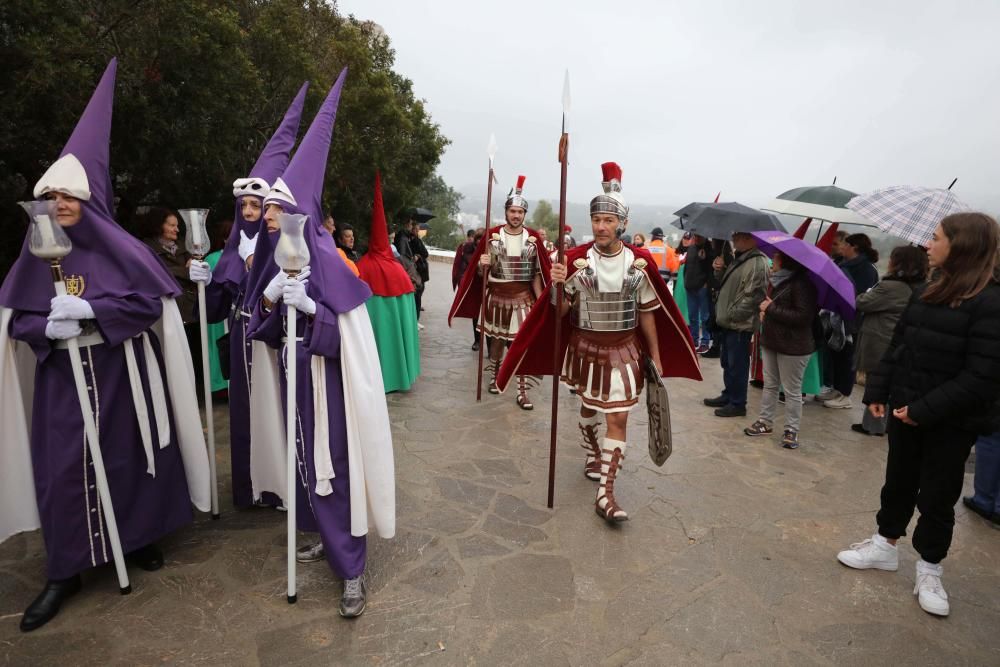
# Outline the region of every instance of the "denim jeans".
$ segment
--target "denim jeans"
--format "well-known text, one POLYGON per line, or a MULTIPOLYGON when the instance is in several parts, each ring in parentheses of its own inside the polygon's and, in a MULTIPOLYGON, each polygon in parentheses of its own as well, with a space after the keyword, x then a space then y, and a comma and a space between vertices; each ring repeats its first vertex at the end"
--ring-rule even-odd
POLYGON ((723 370, 724 388, 721 395, 728 400, 729 405, 739 408, 745 408, 747 399, 750 364, 750 350, 751 332, 743 332, 726 329, 720 329, 718 334, 721 338, 720 360, 723 370))
POLYGON ((709 291, 707 287, 696 290, 687 290, 687 306, 690 332, 695 345, 701 344, 706 346, 710 344, 711 338, 707 325, 710 314, 710 302, 709 291))
POLYGON ((987 436, 980 436, 975 444, 976 454, 974 485, 975 493, 972 501, 981 508, 989 512, 1000 513, 1000 432, 987 436))

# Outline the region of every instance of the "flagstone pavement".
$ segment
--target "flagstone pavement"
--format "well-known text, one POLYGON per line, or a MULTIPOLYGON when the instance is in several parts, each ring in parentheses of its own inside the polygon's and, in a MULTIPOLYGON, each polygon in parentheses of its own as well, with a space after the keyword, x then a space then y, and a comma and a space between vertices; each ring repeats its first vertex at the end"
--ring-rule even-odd
MULTIPOLYGON (((449 266, 434 263, 422 320, 422 375, 410 392, 389 395, 398 481, 398 534, 392 541, 369 537, 369 605, 364 617, 347 622, 336 614, 341 586, 323 562, 300 566, 298 605, 285 603, 284 514, 271 510, 234 511, 229 500, 226 406, 216 406, 223 517, 215 522, 204 516, 163 543, 167 565, 155 574, 132 570, 133 594, 119 596, 111 567, 85 574, 85 587, 48 626, 30 634, 18 632, 20 614, 44 582, 44 549, 39 533, 19 535, 0 546, 0 665, 137 665, 170 664, 253 665, 667 665, 694 664, 762 665, 1000 665, 1000 533, 959 505, 954 543, 944 571, 953 614, 944 621, 921 612, 912 593, 916 555, 904 538, 899 573, 851 571, 835 561, 837 550, 872 534, 886 450, 885 439, 859 436, 848 429, 861 413, 806 405, 801 450, 784 451, 776 439, 748 439, 740 431, 750 421, 716 419, 700 400, 718 393, 721 381, 717 363, 705 359, 706 382, 670 381, 675 452, 661 469, 646 456, 645 414, 633 412, 628 457, 616 490, 632 521, 609 527, 593 512, 594 483, 584 479, 572 397, 561 390, 555 508, 545 508, 551 397, 549 380, 534 392, 535 412, 521 412, 510 394, 475 400, 475 361, 467 319, 448 329, 449 266)), ((751 390, 751 412, 760 394, 751 390)))

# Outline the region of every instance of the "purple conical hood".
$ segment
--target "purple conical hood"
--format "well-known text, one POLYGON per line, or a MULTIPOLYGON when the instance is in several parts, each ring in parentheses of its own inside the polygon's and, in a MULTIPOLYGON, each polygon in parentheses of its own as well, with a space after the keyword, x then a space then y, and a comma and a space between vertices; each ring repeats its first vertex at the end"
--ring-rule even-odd
MULTIPOLYGON (((322 226, 322 196, 327 161, 341 92, 348 70, 344 68, 320 108, 281 178, 281 182, 295 200, 295 205, 276 195, 274 190, 264 201, 278 203, 286 213, 301 213, 309 217, 303 234, 311 253, 309 285, 310 296, 337 314, 344 313, 364 303, 371 294, 366 284, 354 275, 337 252, 333 239, 322 226)), ((277 234, 265 234, 258 237, 253 267, 248 284, 254 286, 247 302, 252 308, 277 269, 273 259, 273 248, 277 239, 277 234)), ((262 221, 261 230, 266 228, 262 221)))
MULTIPOLYGON (((59 158, 72 154, 85 169, 91 195, 89 201, 81 201, 81 219, 74 225, 64 228, 73 245, 73 251, 61 262, 67 277, 74 280, 80 296, 85 299, 176 296, 181 292, 174 278, 150 248, 120 227, 113 219, 113 199, 109 171, 109 146, 116 64, 112 59, 59 158)), ((21 252, 0 288, 0 305, 20 310, 48 313, 54 292, 48 263, 30 254, 27 235, 21 252)), ((51 189, 60 190, 59 174, 46 182, 51 189)), ((46 176, 54 174, 50 168, 46 176)))
POLYGON ((288 166, 291 152, 296 140, 309 82, 304 82, 285 114, 280 124, 263 150, 250 172, 248 177, 258 177, 271 184, 283 173, 288 166))
MULTIPOLYGON (((280 176, 288 165, 291 152, 296 140, 309 82, 304 82, 286 112, 282 120, 252 168, 248 177, 261 179, 270 185, 280 176)), ((242 199, 244 195, 236 196, 234 219, 235 223, 225 244, 222 254, 214 271, 214 281, 225 284, 232 292, 238 291, 246 274, 243 261, 239 256, 240 231, 251 237, 258 232, 259 222, 247 222, 242 216, 242 199)))

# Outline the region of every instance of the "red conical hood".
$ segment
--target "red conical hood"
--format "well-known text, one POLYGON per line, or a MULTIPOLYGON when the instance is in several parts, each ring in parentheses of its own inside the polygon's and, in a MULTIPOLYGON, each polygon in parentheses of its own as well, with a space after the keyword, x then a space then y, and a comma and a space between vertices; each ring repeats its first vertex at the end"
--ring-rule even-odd
POLYGON ((837 234, 839 223, 833 223, 829 228, 817 242, 816 246, 829 256, 831 253, 833 242, 837 234))
POLYGON ((380 175, 377 171, 376 176, 374 201, 368 251, 357 263, 360 278, 367 283, 375 295, 385 297, 400 296, 414 291, 412 283, 404 268, 394 257, 389 246, 387 223, 384 212, 380 175))
POLYGON ((804 239, 807 232, 812 222, 812 218, 806 218, 803 222, 793 234, 794 237, 800 239, 804 239))

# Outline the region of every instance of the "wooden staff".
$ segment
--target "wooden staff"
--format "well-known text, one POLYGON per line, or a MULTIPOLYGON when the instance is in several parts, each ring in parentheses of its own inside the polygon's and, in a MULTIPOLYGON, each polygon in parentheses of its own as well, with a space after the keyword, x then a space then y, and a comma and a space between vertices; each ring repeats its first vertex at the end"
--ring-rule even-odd
MULTIPOLYGON (((478 369, 476 398, 477 402, 481 401, 483 375, 484 353, 487 343, 487 337, 485 331, 485 320, 487 293, 488 267, 481 267, 481 301, 479 317, 480 337, 480 342, 478 358, 478 369)), ((485 243, 489 244, 489 235, 491 216, 492 187, 495 179, 494 172, 494 160, 497 148, 495 136, 491 135, 488 147, 489 164, 487 193, 485 215, 485 226, 486 234, 485 243)), ((479 256, 475 260, 479 262, 479 256)))
MULTIPOLYGON (((563 301, 563 285, 553 285, 549 289, 556 289, 555 314, 555 332, 554 336, 552 409, 548 481, 547 508, 554 508, 554 487, 558 421, 558 406, 561 363, 560 355, 561 349, 560 345, 563 301)), ((566 70, 562 99, 562 130, 559 146, 559 161, 561 165, 559 228, 556 246, 557 250, 557 263, 564 264, 566 211, 567 203, 567 177, 569 136, 566 122, 570 104, 569 74, 566 70)))

